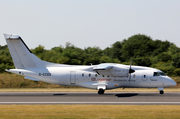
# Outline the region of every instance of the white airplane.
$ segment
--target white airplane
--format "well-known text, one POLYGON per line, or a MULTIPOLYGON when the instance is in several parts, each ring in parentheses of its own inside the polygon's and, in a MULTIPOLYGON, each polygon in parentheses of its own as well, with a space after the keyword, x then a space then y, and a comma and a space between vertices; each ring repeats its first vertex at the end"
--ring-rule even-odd
POLYGON ((24 42, 19 35, 9 34, 4 34, 8 47, 16 69, 8 69, 5 71, 25 76, 25 79, 28 79, 36 81, 41 81, 45 82, 59 85, 72 86, 76 86, 88 88, 98 90, 98 94, 104 94, 105 89, 106 90, 118 88, 157 88, 161 95, 164 93, 164 87, 171 87, 177 85, 176 82, 166 75, 161 71, 157 69, 153 68, 138 66, 125 65, 121 64, 109 63, 104 63, 97 65, 86 66, 82 65, 68 65, 52 63, 44 61, 35 56, 30 50, 24 42))

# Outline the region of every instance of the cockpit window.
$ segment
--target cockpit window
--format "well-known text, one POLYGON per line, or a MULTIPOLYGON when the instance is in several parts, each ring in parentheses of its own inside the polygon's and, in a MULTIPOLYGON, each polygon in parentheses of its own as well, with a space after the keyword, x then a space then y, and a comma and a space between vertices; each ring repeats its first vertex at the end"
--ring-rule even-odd
POLYGON ((166 76, 166 74, 162 72, 160 72, 158 73, 162 76, 166 76))
POLYGON ((152 76, 166 76, 166 74, 162 72, 154 72, 154 75, 152 76))
POLYGON ((159 73, 158 72, 154 72, 154 75, 152 76, 159 76, 159 73))

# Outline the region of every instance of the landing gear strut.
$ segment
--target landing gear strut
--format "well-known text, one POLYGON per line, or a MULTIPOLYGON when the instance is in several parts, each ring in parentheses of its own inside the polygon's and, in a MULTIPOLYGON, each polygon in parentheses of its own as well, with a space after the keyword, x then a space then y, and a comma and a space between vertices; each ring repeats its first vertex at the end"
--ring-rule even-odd
POLYGON ((99 88, 98 94, 104 94, 104 91, 106 90, 100 89, 99 88))
POLYGON ((164 91, 162 90, 158 91, 161 93, 159 94, 164 94, 164 91))

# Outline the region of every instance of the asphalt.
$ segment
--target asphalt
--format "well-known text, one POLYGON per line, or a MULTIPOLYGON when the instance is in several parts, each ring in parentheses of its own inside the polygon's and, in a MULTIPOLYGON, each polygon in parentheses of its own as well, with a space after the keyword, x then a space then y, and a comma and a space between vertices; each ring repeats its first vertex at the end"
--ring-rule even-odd
POLYGON ((0 105, 8 104, 9 105, 15 104, 19 105, 30 104, 44 104, 42 105, 51 104, 88 104, 107 105, 180 105, 180 92, 165 92, 165 94, 160 94, 157 92, 131 92, 133 93, 125 92, 105 92, 105 94, 101 95, 100 95, 95 92, 0 92, 0 105))

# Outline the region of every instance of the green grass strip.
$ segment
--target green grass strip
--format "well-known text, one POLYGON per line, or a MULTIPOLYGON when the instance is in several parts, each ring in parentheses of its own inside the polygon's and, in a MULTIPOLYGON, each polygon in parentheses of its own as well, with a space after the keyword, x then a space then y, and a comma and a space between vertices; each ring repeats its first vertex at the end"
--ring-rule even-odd
POLYGON ((180 115, 180 106, 178 105, 0 105, 0 118, 3 119, 22 119, 20 118, 27 119, 37 118, 40 119, 65 119, 69 118, 78 119, 86 118, 91 119, 120 119, 118 118, 127 119, 179 119, 180 115))

